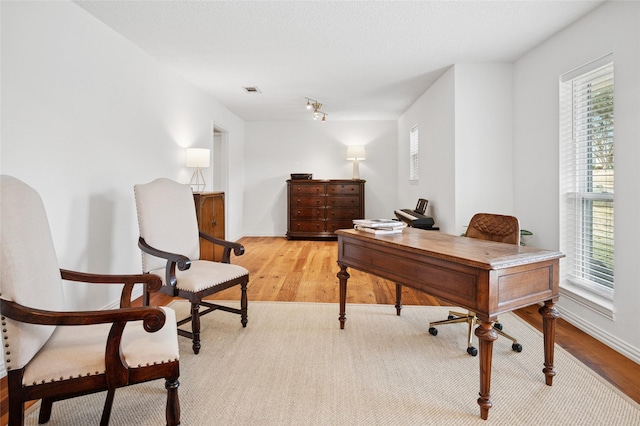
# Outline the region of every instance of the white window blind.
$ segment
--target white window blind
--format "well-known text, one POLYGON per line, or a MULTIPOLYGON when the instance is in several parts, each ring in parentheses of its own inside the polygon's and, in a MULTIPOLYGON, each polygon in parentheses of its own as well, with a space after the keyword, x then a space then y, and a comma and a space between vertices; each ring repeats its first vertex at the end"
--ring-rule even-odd
POLYGON ((560 123, 561 161, 560 168, 563 202, 561 213, 562 238, 561 248, 567 256, 563 274, 571 283, 612 298, 614 283, 614 74, 610 55, 565 75, 561 80, 561 112, 560 123))
POLYGON ((419 149, 419 135, 418 126, 416 125, 411 128, 409 138, 409 150, 410 167, 409 169, 410 173, 409 180, 419 180, 419 157, 418 153, 419 149))

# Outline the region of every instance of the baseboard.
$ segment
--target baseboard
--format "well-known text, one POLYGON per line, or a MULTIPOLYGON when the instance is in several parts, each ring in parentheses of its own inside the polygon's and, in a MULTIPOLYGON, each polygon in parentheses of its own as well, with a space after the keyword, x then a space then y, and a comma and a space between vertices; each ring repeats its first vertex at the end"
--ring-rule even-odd
POLYGON ((639 364, 640 364, 640 350, 613 336, 601 329, 557 305, 556 306, 561 315, 561 318, 598 340, 609 347, 639 364))

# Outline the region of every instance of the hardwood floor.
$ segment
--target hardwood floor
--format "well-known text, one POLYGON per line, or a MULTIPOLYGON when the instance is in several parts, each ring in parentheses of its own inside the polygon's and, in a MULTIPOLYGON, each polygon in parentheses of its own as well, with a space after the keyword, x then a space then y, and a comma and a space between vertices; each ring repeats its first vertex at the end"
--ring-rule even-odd
MULTIPOLYGON (((281 301, 338 303, 337 260, 337 243, 333 241, 292 241, 277 237, 247 237, 238 241, 246 247, 246 254, 232 259, 233 263, 246 267, 251 274, 248 288, 249 312, 251 301, 281 301)), ((616 352, 560 318, 556 328, 556 343, 565 349, 631 398, 640 404, 640 365, 616 352)), ((349 270, 350 276, 347 303, 376 303, 393 305, 395 301, 395 284, 377 277, 354 270, 349 270)), ((404 287, 403 292, 403 304, 433 306, 443 305, 438 299, 404 287)), ((541 331, 541 319, 536 305, 515 311, 520 316, 541 331)), ((7 421, 6 377, 0 381, 0 405, 1 409, 0 424, 5 425, 7 421)), ((231 288, 208 298, 220 300, 239 300, 240 292, 238 288, 231 288)), ((154 294, 151 300, 153 305, 167 305, 173 298, 161 294, 154 294)), ((133 305, 140 304, 138 299, 133 305)))

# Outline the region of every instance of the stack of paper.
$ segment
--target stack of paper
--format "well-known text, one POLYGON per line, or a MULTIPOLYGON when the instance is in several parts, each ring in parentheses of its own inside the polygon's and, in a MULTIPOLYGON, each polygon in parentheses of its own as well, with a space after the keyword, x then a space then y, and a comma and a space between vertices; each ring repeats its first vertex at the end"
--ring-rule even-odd
POLYGON ((353 222, 355 229, 376 234, 388 234, 401 233, 403 228, 407 226, 405 223, 395 219, 354 219, 353 222))

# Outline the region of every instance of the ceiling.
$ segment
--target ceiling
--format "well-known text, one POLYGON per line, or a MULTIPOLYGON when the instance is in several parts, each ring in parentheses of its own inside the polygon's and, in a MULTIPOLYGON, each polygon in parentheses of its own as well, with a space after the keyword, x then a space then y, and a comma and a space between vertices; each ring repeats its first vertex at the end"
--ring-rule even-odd
POLYGON ((594 1, 402 1, 79 1, 76 4, 200 88, 243 119, 249 121, 312 120, 312 114, 304 108, 307 97, 319 100, 328 120, 393 120, 406 111, 447 68, 456 63, 511 62, 605 1, 594 1), (261 93, 247 94, 243 87, 258 87, 261 93))

